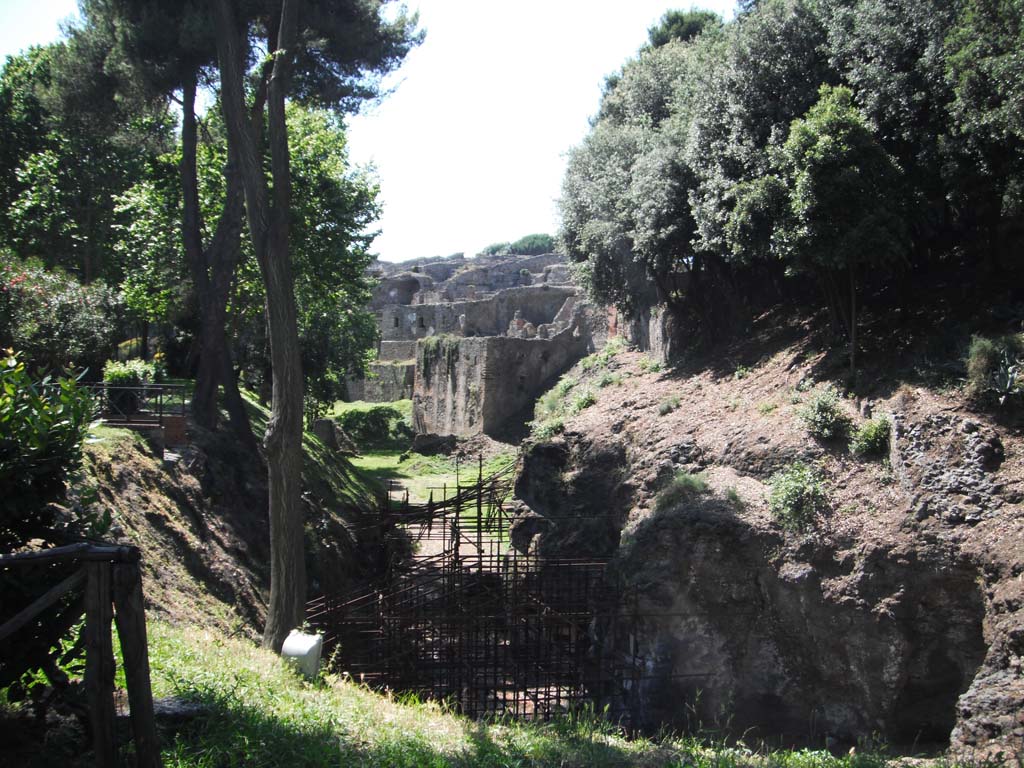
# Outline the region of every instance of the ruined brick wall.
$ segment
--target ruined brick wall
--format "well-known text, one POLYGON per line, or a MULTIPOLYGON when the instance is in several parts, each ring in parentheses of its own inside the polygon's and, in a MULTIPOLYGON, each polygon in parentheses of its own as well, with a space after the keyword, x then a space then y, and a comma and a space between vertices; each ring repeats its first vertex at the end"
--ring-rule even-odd
POLYGON ((567 299, 577 293, 573 286, 540 285, 540 286, 509 289, 482 300, 432 304, 422 304, 386 306, 380 312, 381 339, 386 342, 416 340, 436 335, 491 336, 504 334, 518 309, 525 320, 536 325, 552 322, 567 299), (464 326, 459 320, 464 317, 464 326))
POLYGON ((584 328, 574 324, 551 339, 523 339, 500 336, 477 338, 442 337, 420 342, 417 346, 417 370, 413 398, 414 426, 417 432, 464 436, 482 433, 495 436, 508 427, 512 418, 518 416, 569 367, 587 353, 589 340, 584 328))

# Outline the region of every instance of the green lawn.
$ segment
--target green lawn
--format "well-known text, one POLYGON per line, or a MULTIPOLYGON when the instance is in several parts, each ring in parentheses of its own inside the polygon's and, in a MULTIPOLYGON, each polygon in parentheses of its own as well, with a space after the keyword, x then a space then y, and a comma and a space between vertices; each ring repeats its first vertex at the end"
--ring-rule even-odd
MULTIPOLYGON (((876 754, 864 753, 836 758, 825 752, 808 751, 757 753, 746 748, 702 743, 694 738, 627 739, 619 728, 590 712, 572 714, 548 723, 478 722, 450 714, 444 706, 395 695, 375 693, 347 679, 328 675, 314 684, 302 680, 277 657, 246 641, 226 638, 205 631, 150 622, 150 652, 155 696, 176 695, 203 705, 205 714, 182 727, 176 734, 165 734, 163 758, 167 768, 213 768, 217 766, 361 766, 385 768, 556 768, 664 767, 711 768, 881 768, 888 760, 876 754)), ((53 765, 56 755, 41 753, 26 765, 53 765)), ((64 765, 89 764, 87 756, 63 757, 64 765)))
MULTIPOLYGON (((367 474, 386 484, 390 481, 401 487, 402 492, 408 490, 411 502, 427 502, 432 491, 435 499, 439 500, 445 488, 450 492, 455 488, 457 479, 461 485, 472 484, 479 476, 480 468, 477 460, 457 462, 456 458, 443 456, 426 456, 414 453, 408 454, 393 450, 366 451, 363 455, 351 459, 352 464, 367 474)), ((483 461, 483 474, 485 478, 514 461, 514 454, 504 453, 483 461)))

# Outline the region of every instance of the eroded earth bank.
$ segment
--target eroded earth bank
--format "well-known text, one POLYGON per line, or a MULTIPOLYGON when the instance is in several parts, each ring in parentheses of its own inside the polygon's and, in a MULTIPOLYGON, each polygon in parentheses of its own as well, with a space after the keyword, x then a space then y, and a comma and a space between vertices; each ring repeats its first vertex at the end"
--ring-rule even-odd
POLYGON ((762 344, 727 370, 695 363, 673 371, 658 370, 645 355, 624 351, 600 366, 577 366, 569 375, 574 391, 592 391, 596 403, 565 417, 562 434, 534 440, 526 452, 516 490, 525 515, 512 537, 516 546, 543 554, 610 557, 622 594, 635 594, 641 620, 625 643, 592 632, 607 654, 635 654, 645 669, 644 680, 628 693, 631 716, 642 727, 708 728, 793 743, 808 741, 840 747, 878 741, 916 750, 945 746, 975 756, 1024 753, 1024 458, 1020 424, 972 410, 955 391, 946 395, 910 382, 890 384, 879 379, 866 398, 841 402, 855 426, 869 415, 889 415, 893 425, 888 457, 858 458, 841 442, 821 443, 804 430, 797 413, 828 377, 829 359, 806 338, 762 344), (804 531, 785 530, 768 511, 769 482, 774 473, 799 461, 818 468, 828 495, 827 510, 804 531), (698 473, 707 484, 667 504, 657 499, 672 478, 698 473))

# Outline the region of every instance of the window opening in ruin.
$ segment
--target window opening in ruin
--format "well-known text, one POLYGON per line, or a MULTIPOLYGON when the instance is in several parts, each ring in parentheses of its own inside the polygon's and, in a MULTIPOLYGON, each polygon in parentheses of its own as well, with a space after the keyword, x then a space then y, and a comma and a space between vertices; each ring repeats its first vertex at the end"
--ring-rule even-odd
POLYGON ((425 329, 425 322, 423 317, 420 317, 418 321, 419 328, 423 329, 424 327, 425 329))
POLYGON ((399 326, 399 319, 396 315, 393 319, 393 326, 396 328, 400 327, 399 326))

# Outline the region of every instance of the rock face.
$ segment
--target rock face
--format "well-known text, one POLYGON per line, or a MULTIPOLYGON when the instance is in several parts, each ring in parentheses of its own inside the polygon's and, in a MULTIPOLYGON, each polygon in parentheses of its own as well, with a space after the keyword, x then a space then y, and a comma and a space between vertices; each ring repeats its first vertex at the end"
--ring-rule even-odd
MULTIPOLYGON (((763 384, 755 376, 681 379, 666 376, 603 393, 601 403, 567 424, 565 435, 529 448, 515 491, 528 509, 516 546, 552 556, 606 557, 622 592, 622 616, 636 611, 640 617, 629 636, 595 625, 591 631, 605 654, 642 666, 644 680, 619 694, 638 725, 648 729, 712 727, 786 743, 851 744, 877 736, 894 745, 945 746, 968 756, 1024 753, 1024 463, 1020 435, 922 390, 905 388, 874 404, 874 413, 891 415, 894 426, 888 465, 852 457, 842 446, 822 446, 803 433, 795 416, 800 392, 770 398, 781 386, 766 375, 763 384), (805 533, 782 530, 767 511, 768 478, 793 460, 815 463, 828 479, 833 510, 805 533), (679 471, 704 472, 710 487, 656 512, 654 500, 668 478, 679 471), (659 415, 657 399, 673 392, 678 408, 659 415)), ((795 372, 792 362, 782 356, 764 367, 795 372)))
POLYGON ((727 717, 731 729, 764 738, 816 739, 826 735, 849 744, 874 732, 897 744, 945 742, 955 724, 957 699, 967 690, 986 654, 983 633, 984 602, 975 568, 938 550, 864 546, 844 552, 784 540, 780 534, 736 515, 724 503, 697 502, 642 525, 630 542, 620 566, 640 595, 641 628, 636 653, 648 677, 633 694, 634 709, 642 726, 722 725, 727 717))

